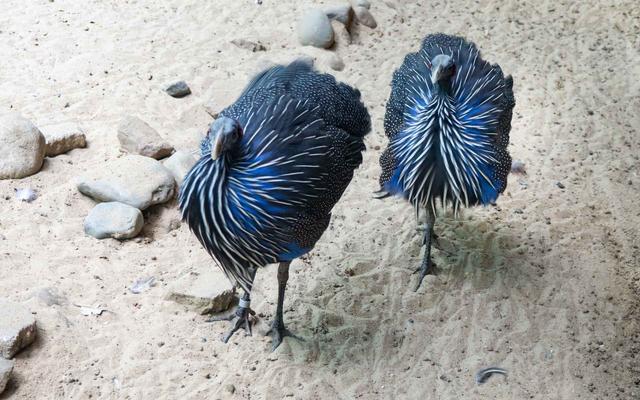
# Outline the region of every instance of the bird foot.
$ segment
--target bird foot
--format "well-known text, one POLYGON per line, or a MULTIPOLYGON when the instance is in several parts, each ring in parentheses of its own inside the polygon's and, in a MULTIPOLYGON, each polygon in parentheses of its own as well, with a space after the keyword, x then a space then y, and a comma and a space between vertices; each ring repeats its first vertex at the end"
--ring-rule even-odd
POLYGON ((378 190, 380 191, 373 192, 373 198, 376 199, 383 199, 391 196, 391 194, 383 190, 378 190))
POLYGON ((235 312, 227 316, 221 317, 212 317, 206 321, 208 322, 231 321, 236 320, 234 325, 229 332, 226 333, 221 339, 226 344, 233 334, 241 328, 245 329, 245 336, 252 336, 252 324, 254 324, 256 319, 255 315, 255 311, 248 307, 242 307, 238 306, 235 312))
POLYGON ((276 319, 272 323, 269 330, 264 335, 272 335, 272 351, 275 351, 283 341, 284 337, 290 337, 304 342, 305 340, 301 337, 297 336, 287 329, 285 328, 284 324, 276 319))
POLYGON ((419 289, 426 275, 435 275, 436 264, 429 260, 427 262, 423 262, 421 266, 414 270, 413 274, 419 273, 419 276, 417 284, 414 289, 414 293, 419 289))

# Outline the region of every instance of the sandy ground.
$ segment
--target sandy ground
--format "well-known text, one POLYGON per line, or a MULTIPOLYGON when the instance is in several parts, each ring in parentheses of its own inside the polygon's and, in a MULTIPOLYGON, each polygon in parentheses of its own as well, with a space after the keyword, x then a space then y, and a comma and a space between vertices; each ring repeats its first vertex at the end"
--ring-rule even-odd
MULTIPOLYGON (((41 173, 21 181, 0 181, 0 295, 25 304, 37 315, 40 336, 36 344, 17 356, 14 379, 0 399, 281 399, 640 399, 640 307, 638 158, 640 115, 640 10, 634 0, 622 1, 372 1, 378 29, 354 28, 353 44, 340 43, 335 50, 347 65, 336 77, 360 88, 374 120, 364 164, 336 209, 330 229, 308 258, 294 263, 286 304, 285 321, 306 341, 287 340, 275 353, 269 353, 270 337, 237 335, 225 346, 218 338, 229 326, 206 324, 203 316, 163 299, 173 279, 194 268, 216 268, 185 226, 168 233, 169 223, 178 216, 174 203, 147 210, 143 241, 98 241, 82 234, 83 218, 94 204, 75 190, 74 177, 120 155, 115 129, 122 115, 135 114, 146 120, 177 148, 193 149, 210 120, 203 105, 212 104, 219 109, 233 101, 251 74, 269 61, 284 62, 303 54, 314 56, 325 71, 330 52, 298 46, 295 34, 296 19, 312 1, 199 1, 193 0, 139 1, 4 0, 0 24, 0 111, 17 110, 39 125, 72 121, 83 124, 90 146, 46 161, 41 173), (411 208, 400 200, 371 201, 371 192, 377 189, 378 158, 385 143, 382 121, 392 73, 426 33, 440 31, 464 35, 478 44, 486 57, 514 76, 516 99, 510 153, 527 164, 527 177, 512 176, 498 207, 468 210, 457 220, 445 215, 436 225, 444 250, 433 250, 439 272, 414 294, 412 269, 420 262, 420 239, 411 208), (55 287, 67 297, 68 305, 48 307, 31 297, 41 287, 55 287), (194 94, 178 101, 160 90, 163 83, 185 78, 194 94), (493 377, 483 386, 475 385, 474 372, 492 364, 509 369, 509 378, 493 377), (138 277, 156 275, 160 285, 135 296, 126 289, 138 277), (13 189, 26 186, 36 187, 41 197, 31 205, 13 200, 13 189), (232 39, 260 40, 269 50, 256 54, 229 44, 232 39), (83 317, 72 304, 103 305, 110 311, 99 317, 83 317)), ((275 310, 276 276, 273 265, 260 272, 252 301, 263 326, 275 310)))

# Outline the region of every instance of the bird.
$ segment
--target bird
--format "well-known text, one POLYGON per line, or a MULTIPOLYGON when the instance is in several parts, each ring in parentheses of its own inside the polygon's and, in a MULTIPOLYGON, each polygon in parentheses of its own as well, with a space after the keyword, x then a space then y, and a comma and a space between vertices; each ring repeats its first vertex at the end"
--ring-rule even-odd
POLYGON ((211 321, 236 320, 230 331, 223 336, 224 343, 241 327, 250 335, 255 313, 250 307, 251 291, 257 270, 269 264, 278 263, 278 294, 277 309, 268 333, 272 335, 272 350, 276 349, 286 336, 296 337, 286 327, 283 320, 283 305, 291 261, 311 251, 329 225, 332 209, 341 197, 363 160, 364 138, 371 129, 370 117, 359 90, 338 81, 332 75, 316 72, 310 59, 298 59, 289 64, 270 67, 255 76, 233 104, 224 109, 212 123, 200 145, 200 158, 187 174, 180 189, 179 206, 183 220, 232 283, 244 291, 235 312, 227 317, 214 317, 211 321))
POLYGON ((507 149, 511 127, 512 112, 515 105, 512 76, 504 74, 500 66, 484 61, 476 45, 462 37, 437 33, 425 36, 419 51, 407 55, 400 67, 394 72, 384 118, 384 128, 389 143, 380 158, 381 172, 376 198, 395 196, 406 199, 415 209, 418 217, 421 210, 426 211, 427 218, 422 241, 425 250, 421 265, 416 271, 420 273, 415 291, 420 287, 424 278, 432 269, 431 244, 437 238, 433 230, 436 218, 436 206, 451 207, 457 216, 461 207, 494 204, 506 187, 511 164, 511 157, 507 149))

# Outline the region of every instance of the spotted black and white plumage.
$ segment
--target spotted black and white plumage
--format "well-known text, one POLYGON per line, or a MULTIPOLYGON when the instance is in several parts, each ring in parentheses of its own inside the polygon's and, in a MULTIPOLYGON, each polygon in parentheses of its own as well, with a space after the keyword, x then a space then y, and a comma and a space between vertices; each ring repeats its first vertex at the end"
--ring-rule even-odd
POLYGON ((289 65, 272 67, 254 78, 234 104, 222 111, 220 117, 239 125, 242 135, 235 146, 224 151, 220 159, 212 159, 211 137, 205 138, 201 145, 201 158, 187 175, 181 188, 179 200, 182 216, 204 247, 220 266, 230 280, 250 292, 255 269, 271 263, 290 261, 310 251, 328 226, 332 209, 353 177, 353 172, 362 163, 363 137, 370 131, 370 117, 360 98, 359 91, 337 81, 332 76, 315 72, 309 63, 297 61, 289 65))
POLYGON ((407 55, 401 67, 394 73, 391 94, 386 111, 384 126, 390 143, 380 159, 382 170, 380 185, 383 192, 404 197, 417 208, 429 208, 435 212, 435 203, 451 204, 456 212, 462 206, 494 203, 507 184, 507 177, 511 164, 511 158, 507 150, 513 108, 515 104, 512 88, 512 77, 504 76, 500 67, 484 61, 475 45, 460 37, 438 34, 425 37, 420 51, 407 55), (444 55, 453 62, 452 75, 444 90, 432 80, 432 62, 440 55, 444 55))

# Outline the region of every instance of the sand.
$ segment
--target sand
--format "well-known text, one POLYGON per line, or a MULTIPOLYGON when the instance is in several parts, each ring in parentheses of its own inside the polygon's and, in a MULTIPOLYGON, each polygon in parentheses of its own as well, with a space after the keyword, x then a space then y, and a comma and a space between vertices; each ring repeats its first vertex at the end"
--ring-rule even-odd
POLYGON ((640 14, 635 1, 423 1, 373 0, 371 9, 379 28, 354 27, 352 44, 340 42, 334 51, 345 61, 345 70, 333 74, 360 89, 374 121, 364 164, 337 207, 329 230, 307 258, 294 262, 285 307, 285 321, 304 341, 287 339, 275 353, 270 353, 270 338, 260 335, 276 308, 276 267, 259 271, 252 304, 261 317, 254 336, 235 335, 227 345, 218 340, 229 325, 204 323, 205 317, 165 299, 170 284, 187 271, 216 267, 185 225, 168 233, 169 224, 179 216, 174 202, 145 211, 146 226, 139 241, 96 240, 83 235, 83 218, 95 203, 76 191, 74 177, 121 155, 116 137, 119 120, 128 113, 143 118, 177 149, 193 150, 211 118, 205 108, 221 109, 235 99, 251 75, 269 62, 286 62, 301 54, 316 57, 318 68, 325 71, 332 52, 298 46, 295 33, 296 19, 309 6, 341 4, 304 1, 199 1, 193 0, 139 1, 5 0, 0 18, 0 111, 19 111, 38 126, 75 121, 84 127, 90 147, 47 159, 40 174, 21 180, 0 181, 0 296, 27 304, 39 322, 39 340, 16 358, 14 378, 0 399, 581 399, 640 399, 640 306, 638 157, 640 116, 640 14), (468 209, 457 219, 447 214, 436 221, 443 249, 433 251, 438 270, 415 294, 413 269, 420 263, 420 239, 412 209, 401 200, 371 201, 380 170, 377 160, 386 143, 382 124, 391 76, 407 52, 416 50, 423 35, 439 31, 464 35, 478 44, 486 58, 514 76, 516 99, 510 152, 527 165, 527 176, 510 176, 509 186, 496 207, 468 209), (32 296, 43 287, 54 287, 68 299, 61 305, 47 306, 32 296), (474 380, 476 370, 494 365, 509 369, 508 380, 496 375, 479 387, 474 380), (164 84, 185 79, 194 94, 174 100, 161 90, 164 84), (155 275, 158 285, 136 296, 126 289, 139 277, 155 275), (14 188, 35 187, 40 197, 30 204, 15 201, 14 188), (229 43, 236 38, 262 42, 268 51, 254 53, 229 43), (107 308, 101 316, 83 316, 74 304, 107 308))

